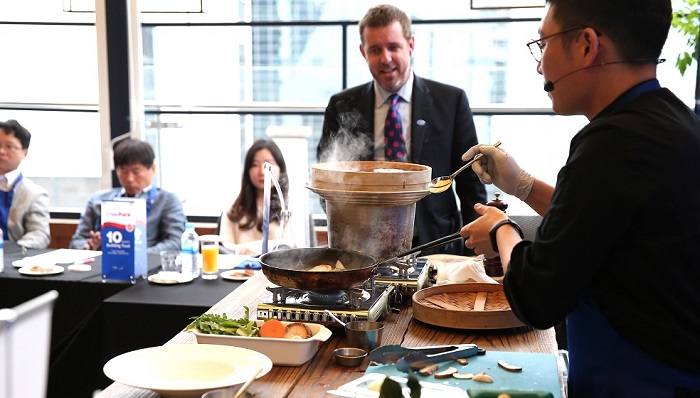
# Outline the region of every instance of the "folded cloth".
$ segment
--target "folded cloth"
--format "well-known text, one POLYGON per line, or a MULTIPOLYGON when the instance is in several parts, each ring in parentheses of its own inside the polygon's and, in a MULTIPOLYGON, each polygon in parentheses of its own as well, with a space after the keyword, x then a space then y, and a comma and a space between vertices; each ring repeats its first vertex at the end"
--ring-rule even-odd
POLYGON ((436 262, 437 273, 436 280, 437 285, 452 283, 480 282, 483 283, 499 283, 485 273, 482 259, 465 259, 461 261, 436 262))

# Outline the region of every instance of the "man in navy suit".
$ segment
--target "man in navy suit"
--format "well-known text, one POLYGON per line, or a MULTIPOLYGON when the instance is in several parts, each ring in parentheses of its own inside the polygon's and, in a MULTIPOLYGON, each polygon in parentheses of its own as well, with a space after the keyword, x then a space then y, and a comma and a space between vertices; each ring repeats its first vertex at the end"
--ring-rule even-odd
MULTIPOLYGON (((404 12, 390 5, 379 5, 369 10, 359 24, 361 41, 360 50, 374 78, 371 82, 354 87, 332 96, 326 109, 322 134, 317 149, 317 160, 321 162, 348 160, 384 160, 384 125, 390 106, 389 96, 397 93, 400 97, 398 105, 407 153, 406 161, 431 166, 433 177, 451 174, 464 164, 460 156, 478 141, 471 112, 465 92, 458 88, 415 76, 410 66, 414 43, 410 20, 404 12)), ((486 202, 485 188, 474 173, 469 171, 458 174, 453 188, 441 194, 431 194, 417 202, 413 247, 455 232, 477 217, 472 205, 486 202), (458 207, 455 193, 459 197, 461 211, 458 207)), ((421 254, 437 253, 464 254, 465 248, 461 241, 421 254)))

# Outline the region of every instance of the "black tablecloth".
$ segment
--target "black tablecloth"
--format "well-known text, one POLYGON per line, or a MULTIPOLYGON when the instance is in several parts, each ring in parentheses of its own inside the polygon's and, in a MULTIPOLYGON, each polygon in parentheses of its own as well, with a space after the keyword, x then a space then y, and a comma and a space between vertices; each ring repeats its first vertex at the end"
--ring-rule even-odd
MULTIPOLYGON (((20 274, 19 269, 13 266, 12 262, 25 257, 17 243, 5 241, 4 272, 0 273, 0 308, 13 307, 54 289, 60 294, 54 306, 51 346, 53 359, 56 348, 65 343, 70 337, 90 315, 96 311, 103 300, 133 285, 127 281, 101 281, 101 257, 96 257, 96 261, 91 265, 91 271, 83 272, 66 271, 54 275, 28 276, 20 274)), ((28 249, 25 256, 29 257, 47 252, 51 250, 38 250, 28 249)), ((152 269, 157 269, 159 265, 159 258, 149 258, 152 269)))
MULTIPOLYGON (((156 285, 140 278, 134 285, 127 281, 101 281, 101 258, 97 257, 90 272, 73 272, 67 270, 61 274, 42 276, 25 276, 12 266, 12 261, 23 258, 22 250, 11 242, 5 242, 5 270, 0 275, 0 308, 15 306, 50 290, 57 290, 59 295, 54 308, 52 327, 52 346, 49 374, 48 398, 90 398, 95 389, 107 387, 112 382, 104 376, 102 369, 106 362, 117 355, 137 349, 164 344, 190 322, 189 318, 205 312, 242 283, 220 279, 210 281, 198 279, 188 283, 173 285, 156 285)), ((149 274, 157 272, 160 266, 158 255, 148 255, 149 274)), ((28 250, 26 257, 43 253, 48 250, 28 250)))
POLYGON ((98 374, 98 388, 105 388, 112 382, 102 373, 102 368, 108 360, 123 353, 142 348, 162 345, 183 329, 191 322, 190 318, 203 314, 242 283, 223 279, 205 280, 199 278, 188 284, 171 285, 138 284, 105 300, 101 305, 102 338, 101 361, 98 374))

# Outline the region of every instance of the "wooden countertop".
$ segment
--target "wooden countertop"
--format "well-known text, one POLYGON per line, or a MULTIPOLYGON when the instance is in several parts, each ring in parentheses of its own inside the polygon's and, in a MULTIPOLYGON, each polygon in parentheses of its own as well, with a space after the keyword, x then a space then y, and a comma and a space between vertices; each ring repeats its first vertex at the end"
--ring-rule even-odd
MULTIPOLYGON (((554 329, 544 330, 528 330, 521 328, 504 333, 464 331, 429 326, 413 319, 411 306, 403 306, 398 314, 392 313, 384 320, 385 326, 382 345, 398 344, 409 347, 465 343, 473 343, 487 350, 549 353, 556 354, 558 349, 554 329)), ((354 368, 340 366, 335 363, 331 353, 336 348, 346 346, 345 336, 341 333, 335 333, 330 339, 320 346, 318 353, 312 360, 299 367, 288 367, 274 366, 271 372, 251 384, 248 391, 264 397, 291 397, 304 398, 333 396, 324 392, 334 389, 363 375, 369 363, 367 358, 362 366, 354 368)), ((244 306, 249 306, 252 312, 268 292, 264 287, 273 286, 262 274, 258 273, 211 308, 208 313, 226 313, 229 317, 238 318, 244 316, 244 306)), ((151 391, 129 387, 118 383, 114 383, 98 395, 98 398, 157 398, 158 394, 151 391)), ((165 344, 195 344, 197 339, 190 333, 181 332, 165 344)), ((189 320, 183 319, 183 329, 189 320)))

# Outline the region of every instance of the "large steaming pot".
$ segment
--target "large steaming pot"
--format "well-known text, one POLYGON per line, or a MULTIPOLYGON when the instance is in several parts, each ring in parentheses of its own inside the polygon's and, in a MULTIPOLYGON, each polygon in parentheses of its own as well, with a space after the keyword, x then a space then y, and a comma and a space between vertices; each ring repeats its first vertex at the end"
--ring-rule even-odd
POLYGON ((409 163, 378 161, 346 161, 338 162, 320 163, 312 166, 310 183, 306 187, 326 200, 326 211, 328 223, 329 247, 365 253, 377 259, 386 259, 411 248, 412 244, 416 202, 429 194, 428 186, 431 178, 431 167, 409 163))
POLYGON ((262 271, 269 281, 279 286, 317 292, 325 292, 349 289, 363 284, 371 275, 375 267, 375 259, 361 253, 329 248, 298 248, 294 249, 273 251, 262 255, 259 259, 262 271), (335 267, 336 261, 340 261, 346 269, 337 271, 308 271, 313 267, 322 264, 328 264, 335 267))

